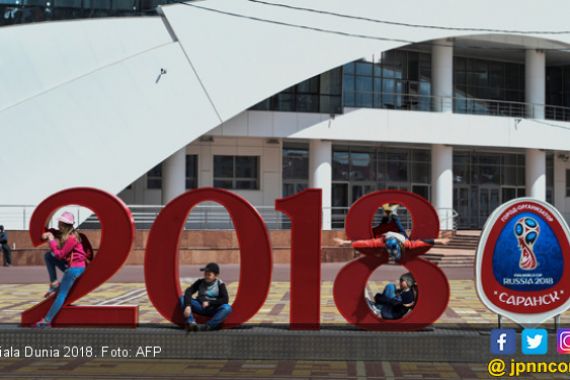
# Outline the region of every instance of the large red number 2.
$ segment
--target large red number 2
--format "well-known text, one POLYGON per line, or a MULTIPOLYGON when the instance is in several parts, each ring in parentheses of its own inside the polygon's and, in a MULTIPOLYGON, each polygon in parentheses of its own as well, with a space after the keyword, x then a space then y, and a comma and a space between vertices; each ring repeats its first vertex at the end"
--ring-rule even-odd
MULTIPOLYGON (((374 270, 388 261, 387 254, 379 257, 365 251, 363 256, 351 261, 341 269, 335 280, 333 288, 334 299, 338 309, 347 321, 357 326, 371 330, 413 330, 420 329, 435 322, 446 309, 450 295, 449 285, 445 274, 435 265, 417 256, 429 250, 411 255, 405 255, 401 263, 413 274, 418 284, 418 298, 412 311, 399 320, 382 320, 371 311, 364 298, 364 291, 368 279, 374 270)), ((413 193, 402 191, 378 191, 361 197, 351 208, 346 219, 346 232, 349 240, 372 239, 371 223, 376 210, 384 203, 396 203, 404 206, 411 214, 413 227, 410 239, 435 238, 439 235, 439 221, 436 211, 428 201, 413 193)))
MULTIPOLYGON (((79 205, 90 209, 98 216, 101 226, 101 241, 99 251, 84 273, 76 282, 66 300, 64 306, 53 321, 54 326, 71 325, 122 326, 136 327, 138 320, 138 306, 69 306, 74 302, 80 299, 98 287, 116 273, 126 260, 130 251, 134 235, 134 224, 132 216, 129 210, 121 200, 115 196, 94 188, 75 188, 59 192, 47 198, 35 209, 30 222, 30 236, 35 247, 45 243, 41 239, 46 223, 57 209, 69 205, 79 205)), ((46 315, 54 300, 53 296, 21 313, 21 325, 28 326, 34 324, 46 315)))
POLYGON ((322 222, 321 189, 309 189, 289 197, 276 200, 276 209, 288 215, 291 220, 291 264, 290 329, 319 329, 320 321, 320 297, 321 275, 321 226, 322 222))
POLYGON ((171 201, 158 216, 149 235, 145 256, 145 281, 149 299, 163 317, 178 325, 183 325, 184 321, 179 299, 182 293, 179 281, 179 242, 188 215, 193 207, 201 202, 214 201, 224 206, 229 213, 235 227, 240 248, 240 279, 236 297, 232 306, 233 310, 224 323, 224 328, 243 324, 258 312, 267 297, 271 283, 272 269, 271 247, 267 229, 259 213, 243 198, 226 190, 214 188, 202 188, 187 192, 171 201))

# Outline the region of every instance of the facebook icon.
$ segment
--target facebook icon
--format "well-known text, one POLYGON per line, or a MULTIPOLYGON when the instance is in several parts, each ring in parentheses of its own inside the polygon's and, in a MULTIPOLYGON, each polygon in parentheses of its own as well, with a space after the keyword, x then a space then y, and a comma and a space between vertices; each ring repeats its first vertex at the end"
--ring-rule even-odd
POLYGON ((491 333, 490 350, 492 354, 497 355, 512 355, 516 353, 516 333, 514 329, 493 329, 491 333))

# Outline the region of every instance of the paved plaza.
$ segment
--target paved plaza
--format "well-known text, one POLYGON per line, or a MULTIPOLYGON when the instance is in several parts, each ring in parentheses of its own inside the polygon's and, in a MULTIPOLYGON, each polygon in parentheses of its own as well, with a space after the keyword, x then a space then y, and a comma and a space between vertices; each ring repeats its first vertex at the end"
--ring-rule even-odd
POLYGON ((70 361, 50 360, 18 361, 14 360, 0 361, 0 378, 16 378, 25 376, 44 379, 109 377, 122 375, 135 376, 140 379, 160 379, 183 378, 201 379, 256 378, 288 379, 295 378, 308 378, 325 379, 329 378, 346 379, 452 379, 456 378, 471 379, 483 379, 488 377, 485 364, 445 363, 375 362, 314 361, 226 360, 141 360, 137 361, 105 360, 81 360, 70 361))
MULTIPOLYGON (((278 360, 240 360, 170 359, 152 360, 88 359, 0 359, 0 378, 74 379, 81 378, 96 378, 107 379, 129 376, 144 379, 191 378, 195 379, 260 378, 291 379, 304 378, 375 379, 489 379, 485 360, 480 363, 446 362, 432 363, 428 362, 376 361, 278 360)), ((41 300, 46 290, 45 269, 41 267, 14 267, 0 269, 0 324, 18 324, 21 312, 41 300)), ((488 311, 478 299, 474 286, 472 268, 445 268, 451 286, 451 296, 449 307, 435 325, 444 328, 451 326, 468 330, 474 326, 486 326, 490 328, 497 323, 496 316, 488 311)), ((148 299, 145 288, 142 267, 124 267, 116 276, 77 303, 87 305, 131 304, 139 306, 141 324, 169 324, 156 311, 148 299)), ((249 322, 253 324, 287 324, 289 317, 289 267, 282 265, 276 265, 273 272, 273 280, 268 297, 263 307, 249 322)), ((346 323, 336 308, 332 295, 333 280, 342 264, 324 264, 322 274, 321 321, 323 325, 337 325, 346 323)), ((402 267, 389 265, 374 273, 368 284, 368 293, 382 289, 388 279, 394 281, 403 271, 402 267)), ((222 268, 224 279, 228 285, 230 297, 236 294, 239 277, 239 265, 229 265, 222 268)), ((189 285, 200 273, 197 266, 182 266, 180 270, 182 287, 189 285)), ((562 316, 562 324, 570 325, 570 318, 562 316)), ((536 374, 532 379, 553 378, 536 374)), ((188 338, 191 345, 192 334, 188 338)))
MULTIPOLYGON (((20 313, 41 300, 47 288, 45 268, 40 267, 13 267, 0 269, 0 323, 18 323, 20 313)), ((167 323, 151 304, 146 293, 142 267, 127 266, 109 281, 76 303, 80 305, 99 305, 122 304, 139 305, 140 323, 167 323)), ((436 323, 441 324, 459 326, 463 325, 496 323, 496 316, 488 311, 479 300, 474 287, 472 268, 445 268, 450 283, 451 295, 449 306, 444 314, 436 323)), ((273 280, 268 297, 263 307, 249 322, 257 324, 288 323, 289 317, 289 267, 284 265, 276 265, 273 274, 273 280)), ((346 322, 337 310, 334 302, 332 292, 334 277, 343 264, 323 264, 321 295, 321 324, 342 324, 346 322)), ((403 271, 403 267, 390 265, 374 273, 368 284, 369 295, 382 290, 388 279, 394 282, 403 271)), ((229 265, 222 268, 222 277, 227 284, 231 299, 237 292, 239 273, 239 265, 229 265)), ((199 266, 183 266, 181 270, 181 285, 183 289, 188 286, 200 275, 199 266)))

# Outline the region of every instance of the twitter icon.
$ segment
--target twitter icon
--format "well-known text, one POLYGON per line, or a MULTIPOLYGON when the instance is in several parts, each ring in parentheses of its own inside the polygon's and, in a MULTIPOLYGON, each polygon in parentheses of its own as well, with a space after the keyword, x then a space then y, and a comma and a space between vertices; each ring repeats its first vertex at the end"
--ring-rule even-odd
POLYGON ((524 329, 522 333, 522 353, 526 355, 543 355, 547 353, 548 349, 548 335, 546 329, 524 329))

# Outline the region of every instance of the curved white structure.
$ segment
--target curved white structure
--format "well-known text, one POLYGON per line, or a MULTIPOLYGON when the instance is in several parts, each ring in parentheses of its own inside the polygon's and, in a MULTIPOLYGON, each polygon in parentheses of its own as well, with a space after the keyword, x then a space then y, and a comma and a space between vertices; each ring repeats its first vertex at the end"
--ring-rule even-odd
MULTIPOLYGON (((207 133, 216 136, 314 139, 506 147, 569 151, 570 124, 564 122, 523 120, 517 118, 369 109, 345 109, 345 113, 332 119, 327 115, 283 115, 277 112, 245 112, 249 107, 294 84, 348 62, 414 43, 458 37, 532 49, 565 49, 570 47, 570 34, 516 34, 508 30, 533 31, 568 31, 567 2, 560 0, 549 3, 483 0, 469 5, 451 0, 390 2, 363 0, 352 2, 337 0, 280 0, 276 3, 362 17, 425 25, 442 25, 480 30, 449 30, 388 24, 313 12, 243 0, 207 0, 163 7, 161 17, 105 19, 42 23, 0 28, 0 121, 2 129, 0 205, 33 205, 58 190, 78 186, 91 186, 118 193, 158 163, 207 133), (480 29, 500 29, 506 32, 490 31, 480 29)), ((449 95, 449 84, 437 82, 437 94, 449 95)), ((261 204, 272 204, 272 195, 259 198, 261 204)), ((449 82, 449 73, 435 76, 442 77, 449 82)), ((273 170, 266 169, 262 169, 271 178, 273 170)))

